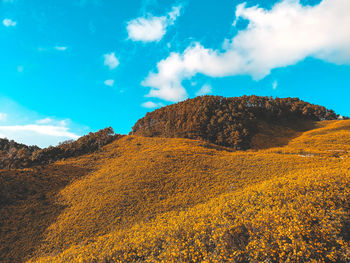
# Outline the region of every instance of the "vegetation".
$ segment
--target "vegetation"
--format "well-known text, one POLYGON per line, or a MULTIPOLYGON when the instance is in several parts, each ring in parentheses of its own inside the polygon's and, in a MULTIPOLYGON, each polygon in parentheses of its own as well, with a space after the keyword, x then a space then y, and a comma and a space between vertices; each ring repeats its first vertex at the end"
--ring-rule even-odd
MULTIPOLYGON (((235 151, 198 140, 133 136, 127 136, 106 145, 100 150, 87 155, 61 160, 45 166, 22 169, 4 170, 0 173, 0 200, 4 200, 0 206, 0 226, 1 230, 0 253, 3 262, 202 262, 348 262, 350 258, 349 200, 350 188, 350 120, 316 122, 312 130, 290 137, 290 131, 280 134, 280 139, 286 142, 285 146, 259 150, 235 151)), ((256 136, 255 143, 262 144, 256 136)))
POLYGON ((73 140, 64 142, 55 147, 51 146, 42 150, 36 146, 27 146, 10 141, 6 139, 0 139, 0 168, 6 168, 10 169, 12 168, 29 167, 35 165, 44 165, 65 158, 74 157, 93 152, 101 148, 105 145, 120 137, 120 135, 115 135, 112 127, 107 127, 109 128, 102 129, 97 132, 86 135, 79 138, 78 140, 74 141, 73 140))
POLYGON ((35 151, 41 150, 40 149, 40 148, 36 146, 27 146, 23 144, 17 143, 15 141, 6 139, 7 138, 1 139, 0 137, 0 168, 9 167, 11 167, 12 162, 17 159, 21 159, 23 161, 23 165, 27 165, 25 159, 29 159, 25 157, 30 155, 35 151))
POLYGON ((348 262, 350 257, 349 250, 349 200, 350 194, 349 175, 345 176, 344 171, 337 170, 335 175, 325 168, 317 172, 308 170, 265 182, 230 193, 224 194, 204 204, 198 205, 184 211, 178 211, 162 214, 149 222, 136 224, 130 229, 124 229, 99 237, 95 242, 72 246, 59 255, 40 258, 36 262, 348 262))
POLYGON ((266 133, 264 127, 276 126, 285 129, 291 129, 299 131, 305 130, 311 125, 306 125, 305 121, 334 120, 338 117, 332 110, 328 110, 324 107, 308 103, 296 98, 279 98, 252 96, 245 96, 241 97, 227 98, 216 96, 204 96, 188 100, 159 109, 147 114, 145 117, 137 121, 132 130, 132 134, 150 137, 158 136, 159 137, 201 139, 218 145, 236 148, 237 149, 247 149, 254 146, 251 142, 253 137, 257 134, 262 133, 266 133))
POLYGON ((205 96, 157 110, 137 122, 130 136, 115 135, 113 130, 109 128, 45 149, 30 147, 4 139, 0 141, 0 262, 295 262, 350 262, 350 120, 331 120, 338 117, 333 111, 295 99, 275 99, 255 96, 227 99, 219 97, 205 96), (240 148, 249 150, 236 151, 240 148))

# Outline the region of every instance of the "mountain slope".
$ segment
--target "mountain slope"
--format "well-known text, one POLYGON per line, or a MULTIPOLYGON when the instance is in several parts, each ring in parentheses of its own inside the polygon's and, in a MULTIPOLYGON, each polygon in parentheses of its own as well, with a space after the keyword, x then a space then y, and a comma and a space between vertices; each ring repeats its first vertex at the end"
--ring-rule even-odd
POLYGON ((315 121, 313 130, 291 136, 288 131, 283 139, 285 146, 262 150, 236 151, 201 141, 177 138, 152 138, 137 136, 125 136, 105 146, 101 151, 75 158, 66 159, 47 166, 1 172, 1 233, 1 255, 4 262, 20 262, 32 258, 31 262, 82 262, 183 261, 187 262, 214 261, 304 261, 308 260, 342 262, 349 260, 349 220, 350 168, 349 154, 350 148, 350 121, 315 121))

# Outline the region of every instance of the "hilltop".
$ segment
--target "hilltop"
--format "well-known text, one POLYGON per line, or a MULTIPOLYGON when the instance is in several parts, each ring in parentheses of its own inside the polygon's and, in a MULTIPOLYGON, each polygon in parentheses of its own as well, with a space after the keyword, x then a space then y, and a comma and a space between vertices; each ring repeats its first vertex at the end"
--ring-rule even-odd
MULTIPOLYGON (((323 120, 334 120, 339 117, 333 111, 321 106, 308 103, 295 98, 286 98, 282 99, 269 97, 249 96, 226 98, 218 96, 202 96, 165 107, 154 111, 137 121, 132 129, 132 134, 148 137, 185 138, 198 139, 219 145, 237 149, 258 149, 282 145, 301 132, 313 128, 313 122, 323 120)), ((77 141, 72 140, 63 142, 57 146, 41 149, 36 146, 28 146, 4 139, 0 139, 0 168, 22 168, 40 165, 45 165, 64 158, 75 157, 97 151, 107 144, 122 136, 114 133, 113 128, 109 127, 81 137, 77 141)))
MULTIPOLYGON (((248 150, 242 151, 207 141, 184 138, 166 138, 159 135, 150 137, 142 136, 137 132, 133 135, 116 137, 94 151, 61 159, 51 163, 36 165, 25 168, 5 169, 0 171, 0 254, 3 262, 220 262, 348 262, 350 258, 350 120, 320 120, 315 117, 309 117, 300 121, 303 127, 269 122, 265 119, 256 126, 259 130, 250 138, 248 150), (272 137, 279 133, 277 143, 272 137)), ((332 111, 324 110, 322 114, 336 118, 332 111)))
POLYGON ((279 133, 293 133, 310 129, 311 121, 330 120, 334 120, 338 117, 333 111, 321 106, 308 103, 296 98, 282 98, 262 97, 254 96, 247 96, 228 98, 217 96, 204 96, 191 99, 156 110, 137 121, 132 130, 131 134, 151 137, 184 138, 199 139, 223 146, 230 147, 237 149, 246 149, 260 147, 264 146, 254 137, 265 135, 263 139, 271 141, 279 137, 279 133))

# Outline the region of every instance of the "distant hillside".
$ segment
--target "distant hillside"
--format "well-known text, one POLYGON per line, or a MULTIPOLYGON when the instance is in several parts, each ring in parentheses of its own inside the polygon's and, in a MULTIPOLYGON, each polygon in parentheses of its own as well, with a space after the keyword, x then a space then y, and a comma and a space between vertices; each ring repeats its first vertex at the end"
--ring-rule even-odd
MULTIPOLYGON (((238 149, 246 149, 262 144, 256 140, 253 145, 251 142, 254 136, 261 133, 265 135, 272 132, 272 136, 278 135, 281 130, 300 131, 310 129, 310 121, 333 120, 337 119, 337 115, 333 111, 321 106, 315 105, 302 101, 297 98, 279 98, 252 96, 245 96, 241 97, 227 98, 216 96, 202 96, 158 109, 148 114, 143 118, 137 121, 132 130, 131 134, 149 137, 189 138, 194 139, 199 139, 223 146, 232 147, 238 149)), ((272 140, 275 138, 269 138, 262 136, 262 140, 272 140)))
POLYGON ((81 137, 75 141, 73 140, 60 143, 59 145, 55 147, 51 146, 47 148, 41 149, 36 146, 28 146, 4 139, 0 139, 0 169, 7 168, 9 169, 14 168, 29 167, 35 165, 44 165, 64 158, 75 157, 85 154, 94 152, 107 144, 122 136, 114 133, 113 128, 109 127, 109 128, 102 129, 97 132, 86 135, 81 137))
MULTIPOLYGON (((35 146, 29 146, 22 144, 16 142, 12 140, 8 140, 7 138, 0 138, 0 169, 10 165, 11 161, 17 159, 23 159, 23 162, 26 162, 24 157, 32 155, 35 151, 39 151, 40 149, 39 147, 35 146)), ((23 163, 23 165, 27 165, 27 163, 23 163)))
POLYGON ((289 141, 286 146, 254 151, 228 151, 223 147, 198 140, 134 136, 125 136, 106 145, 92 153, 61 160, 51 164, 22 169, 0 170, 0 262, 94 262, 293 262, 350 262, 350 120, 316 122, 314 128, 289 141))
POLYGON ((134 128, 135 135, 123 136, 114 133, 111 127, 44 150, 1 139, 0 186, 0 263, 96 262, 253 262, 335 262, 348 263, 350 259, 350 120, 329 120, 337 117, 333 111, 295 99, 275 99, 255 96, 235 98, 205 96, 156 110, 137 122, 134 128), (233 148, 254 148, 254 150, 240 151, 233 148), (164 138, 168 136, 192 138, 164 138))

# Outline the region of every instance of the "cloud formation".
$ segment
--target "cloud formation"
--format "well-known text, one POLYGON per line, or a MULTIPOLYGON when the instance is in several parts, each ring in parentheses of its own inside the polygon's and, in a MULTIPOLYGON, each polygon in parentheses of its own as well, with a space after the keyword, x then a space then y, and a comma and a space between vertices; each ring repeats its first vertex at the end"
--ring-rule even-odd
POLYGON ((0 131, 1 133, 12 132, 30 132, 39 134, 44 135, 46 135, 58 137, 63 137, 73 139, 78 139, 80 136, 73 133, 69 131, 69 128, 61 126, 45 125, 30 124, 28 125, 24 125, 4 126, 0 126, 0 131))
POLYGON ((112 79, 107 79, 109 80, 105 80, 104 83, 107 87, 108 86, 112 87, 114 84, 114 80, 112 79))
POLYGON ((199 90, 194 94, 197 96, 201 96, 209 94, 212 92, 212 88, 211 85, 207 84, 206 84, 202 86, 200 90, 199 90))
POLYGON ((39 46, 37 50, 40 52, 59 51, 66 51, 68 48, 68 46, 53 46, 47 47, 39 46))
POLYGON ((46 118, 40 119, 34 122, 37 124, 48 124, 56 126, 67 126, 67 123, 71 121, 69 120, 57 120, 47 117, 46 118))
POLYGON ((68 47, 66 46, 55 46, 54 49, 58 51, 66 51, 68 47))
POLYGON ((148 101, 141 104, 141 106, 145 108, 151 108, 149 109, 154 108, 162 107, 165 105, 162 103, 155 103, 151 101, 148 101))
POLYGON ((7 27, 13 27, 17 25, 17 22, 7 18, 3 20, 3 25, 7 27))
POLYGON ((5 98, 0 97, 0 138, 6 138, 29 145, 37 145, 40 147, 46 147, 50 145, 57 145, 59 142, 70 139, 76 139, 81 136, 76 131, 82 132, 87 131, 87 127, 85 127, 73 122, 69 119, 58 119, 54 117, 43 117, 35 112, 25 108, 13 101, 5 98))
POLYGON ((165 34, 168 26, 173 25, 177 18, 180 14, 181 6, 175 6, 167 15, 158 17, 150 15, 146 17, 140 17, 130 21, 127 24, 128 38, 134 41, 150 42, 157 41, 161 40, 165 34))
POLYGON ((54 145, 62 141, 69 139, 78 139, 80 136, 70 131, 68 127, 63 126, 49 125, 31 124, 27 125, 0 126, 0 137, 5 138, 5 137, 12 140, 29 145, 37 145, 40 147, 46 147, 49 145, 54 145))
POLYGON ((106 54, 104 56, 104 65, 109 67, 111 70, 116 68, 119 64, 119 60, 116 57, 114 52, 110 52, 112 53, 106 54))
POLYGON ((53 120, 51 118, 47 117, 36 121, 37 124, 47 124, 52 122, 53 120))
POLYGON ((141 84, 152 88, 147 96, 160 98, 169 101, 178 101, 187 98, 187 93, 182 84, 182 80, 191 78, 199 73, 212 77, 220 77, 238 75, 249 75, 256 80, 260 80, 270 73, 272 69, 293 65, 303 60, 307 57, 312 57, 336 64, 350 64, 350 18, 349 14, 350 6, 350 0, 323 0, 320 4, 313 6, 304 6, 297 0, 284 0, 274 5, 269 11, 257 6, 247 8, 245 4, 238 5, 236 9, 236 18, 233 27, 239 19, 246 19, 249 23, 246 29, 239 31, 235 37, 225 43, 224 50, 218 50, 206 48, 199 43, 195 43, 190 46, 182 53, 171 53, 168 57, 157 64, 157 73, 151 72, 141 84))
POLYGON ((278 81, 276 80, 274 81, 273 81, 272 85, 272 89, 275 90, 277 89, 278 85, 278 81))
POLYGON ((0 121, 6 121, 7 119, 7 114, 5 113, 1 113, 0 111, 0 121))

